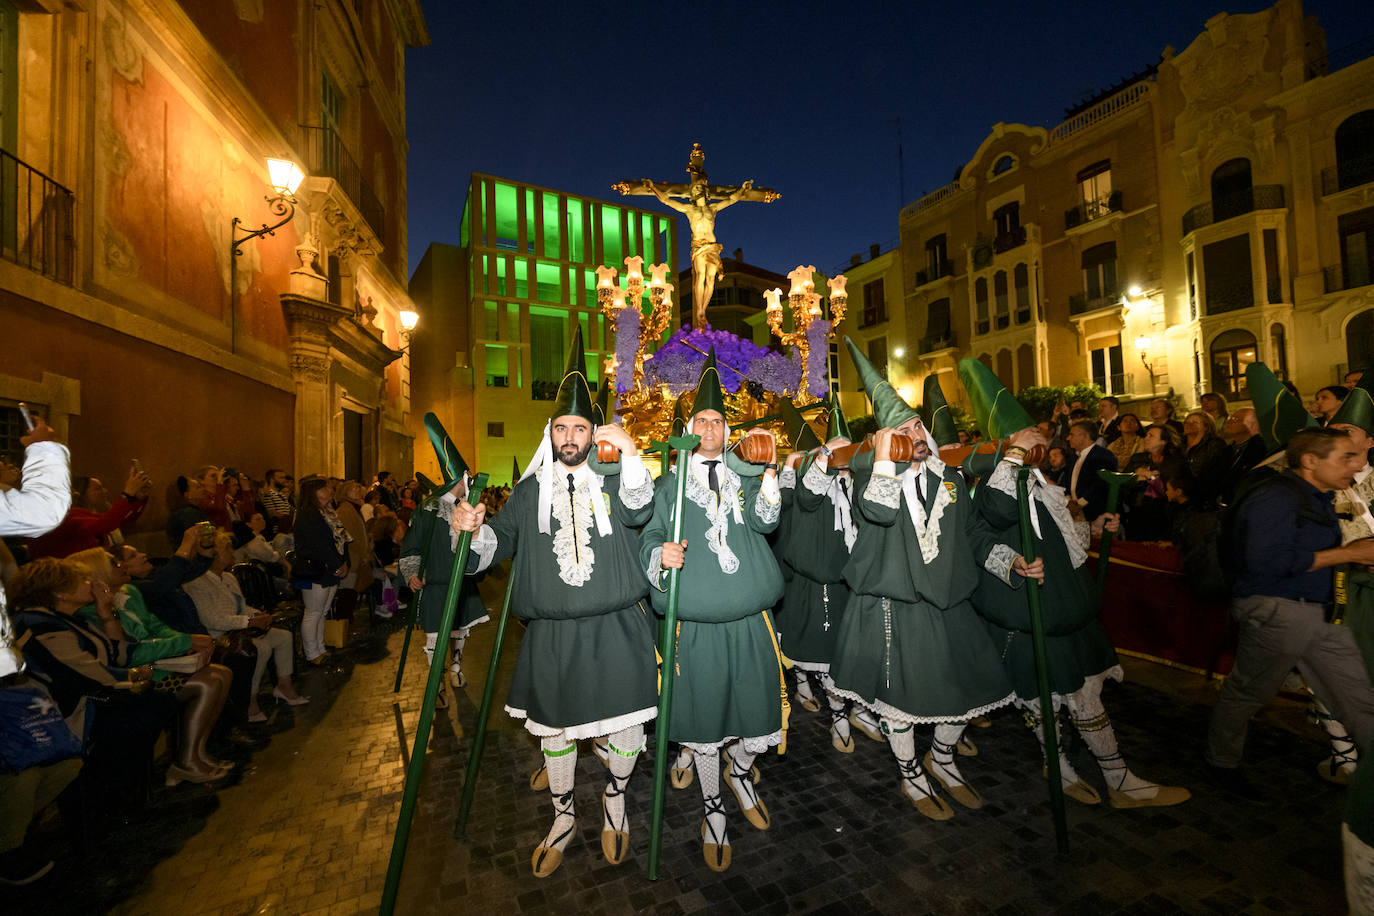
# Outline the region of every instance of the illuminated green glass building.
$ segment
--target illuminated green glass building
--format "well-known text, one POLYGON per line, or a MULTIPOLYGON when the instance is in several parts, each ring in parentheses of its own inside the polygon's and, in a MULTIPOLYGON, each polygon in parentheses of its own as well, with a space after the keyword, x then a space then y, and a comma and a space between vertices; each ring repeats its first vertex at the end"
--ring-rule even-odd
MULTIPOLYGON (((590 384, 599 385, 601 364, 615 346, 595 298, 596 267, 605 264, 624 272, 624 257, 642 255, 645 264, 668 263, 670 276, 677 276, 677 225, 675 214, 648 211, 483 174, 472 174, 461 224, 460 246, 431 244, 411 280, 411 292, 422 314, 412 352, 412 426, 418 429, 425 410, 436 411, 468 461, 500 483, 510 476, 512 457, 522 466, 535 449, 561 376, 575 323, 581 325, 590 384)), ((433 458, 417 449, 416 468, 428 474, 433 458)))

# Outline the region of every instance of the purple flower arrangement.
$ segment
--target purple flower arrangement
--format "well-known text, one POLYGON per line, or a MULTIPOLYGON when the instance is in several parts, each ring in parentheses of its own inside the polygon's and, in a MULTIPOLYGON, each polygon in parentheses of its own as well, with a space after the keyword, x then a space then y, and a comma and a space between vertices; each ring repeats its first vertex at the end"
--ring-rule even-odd
MULTIPOLYGON (((679 328, 662 347, 645 361, 645 382, 652 385, 667 385, 674 396, 694 387, 698 381, 707 355, 714 348, 723 389, 734 394, 745 381, 757 383, 765 390, 782 396, 796 391, 800 383, 802 368, 798 352, 794 347, 792 358, 728 333, 707 327, 703 329, 679 328)), ((816 322, 826 326, 819 336, 819 356, 816 343, 812 342, 812 378, 807 389, 818 398, 827 392, 826 362, 828 322, 816 322)), ((621 328, 617 342, 617 355, 627 330, 621 328)), ((622 393, 626 390, 618 376, 617 386, 622 393)))
POLYGON ((635 358, 641 326, 642 316, 638 309, 628 307, 619 311, 616 317, 616 339, 615 354, 617 362, 616 375, 616 392, 623 395, 629 391, 633 382, 635 358))
POLYGON ((807 329, 808 350, 807 363, 808 393, 817 398, 824 398, 829 391, 828 375, 829 335, 832 325, 831 320, 814 320, 807 329))

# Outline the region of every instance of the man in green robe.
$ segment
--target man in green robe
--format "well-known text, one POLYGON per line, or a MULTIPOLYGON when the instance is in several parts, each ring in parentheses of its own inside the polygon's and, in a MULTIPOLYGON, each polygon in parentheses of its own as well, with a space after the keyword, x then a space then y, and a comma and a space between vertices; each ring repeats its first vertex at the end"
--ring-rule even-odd
MULTIPOLYGON (((424 650, 428 660, 432 663, 458 538, 451 528, 454 506, 466 497, 471 477, 466 463, 436 416, 430 413, 425 416, 425 423, 431 442, 440 461, 443 481, 414 512, 401 547, 398 571, 418 600, 416 617, 426 635, 424 650)), ((475 583, 463 592, 455 628, 451 634, 453 651, 449 679, 454 687, 463 687, 466 681, 461 667, 462 652, 472 627, 490 619, 475 583)), ((441 685, 435 708, 446 708, 449 700, 441 685)))
POLYGON ((783 523, 788 526, 788 536, 782 544, 780 560, 791 573, 786 582, 780 612, 782 649, 798 671, 798 700, 804 703, 810 697, 808 677, 818 677, 831 719, 832 747, 845 754, 855 751, 850 725, 874 740, 885 740, 870 712, 857 703, 851 712, 850 702, 836 692, 830 672, 839 630, 850 593, 843 574, 857 536, 853 498, 853 476, 846 468, 828 475, 823 457, 850 443, 848 424, 837 402, 831 410, 827 441, 811 457, 797 451, 789 455, 782 472, 781 485, 784 496, 783 523))
MULTIPOLYGON (((726 780, 747 820, 760 831, 770 828, 769 812, 757 793, 752 768, 755 757, 783 740, 786 693, 781 656, 769 611, 782 594, 783 578, 765 537, 778 523, 782 506, 776 465, 771 458, 761 476, 740 476, 757 471, 727 461, 724 447, 730 433, 713 357, 708 362, 698 388, 687 432, 702 437, 685 468, 674 468, 672 480, 655 493, 653 517, 641 535, 640 560, 655 588, 651 595, 656 611, 666 610, 666 570, 682 568, 671 722, 661 724, 694 760, 704 799, 703 853, 709 868, 721 872, 730 866, 731 852, 720 788, 720 749, 731 744, 726 780), (670 541, 678 473, 687 473, 681 542, 670 541)), ((756 428, 747 435, 765 437, 773 446, 772 434, 756 428)))
MULTIPOLYGON (((1055 713, 1066 704, 1076 729, 1100 765, 1113 807, 1126 808, 1175 805, 1191 797, 1186 789, 1155 784, 1139 778, 1126 765, 1101 698, 1102 683, 1108 678, 1120 681, 1123 675, 1114 650, 1099 621, 1097 587, 1085 568, 1090 535, 1088 520, 1070 516, 1070 498, 1063 488, 1048 483, 1037 469, 1028 481, 1032 527, 1036 537, 1047 654, 1055 713)), ((958 369, 973 402, 980 426, 993 438, 1011 437, 1004 456, 979 487, 975 507, 994 537, 973 601, 1001 650, 1001 660, 1016 692, 1016 701, 1038 737, 1043 737, 1028 605, 1020 577, 1006 575, 1005 566, 1025 562, 1019 555, 1020 537, 1016 474, 1030 448, 1048 443, 1023 408, 980 361, 964 359, 958 369)), ((1065 755, 1060 741, 1060 772, 1066 795, 1088 805, 1102 801, 1095 789, 1079 778, 1065 755)), ((1119 517, 1113 514, 1104 518, 1105 530, 1119 530, 1119 517)))
POLYGON ((874 451, 854 456, 857 539, 843 574, 853 593, 840 627, 831 673, 837 693, 868 706, 878 717, 900 770, 900 789, 920 814, 934 820, 948 820, 954 812, 941 796, 936 783, 965 808, 981 808, 982 796, 964 779, 955 760, 957 746, 970 720, 1011 702, 1013 694, 988 633, 969 602, 979 577, 975 563, 985 536, 960 473, 941 462, 919 416, 876 371, 849 338, 845 341, 871 401, 880 428, 874 436, 874 451), (934 724, 933 742, 923 761, 916 760, 914 725, 934 724), (899 435, 912 440, 910 461, 896 462, 891 444, 899 435))
POLYGON ((638 539, 633 528, 649 521, 654 483, 628 434, 613 424, 593 428, 592 404, 584 373, 580 330, 575 332, 572 352, 541 450, 493 522, 484 525, 485 506, 458 502, 453 517, 454 530, 475 532, 466 573, 473 575, 514 554, 512 609, 527 623, 508 696, 507 711, 540 739, 555 816, 552 828, 531 857, 534 875, 545 878, 556 870, 575 831, 574 786, 578 738, 609 736, 609 780, 603 794, 602 853, 611 864, 622 862, 629 848, 625 795, 637 757, 644 747, 644 724, 657 713, 657 674, 654 627, 642 600, 650 589, 637 556, 638 539), (609 442, 621 450, 616 472, 600 473, 587 464, 590 451, 599 442, 609 442))

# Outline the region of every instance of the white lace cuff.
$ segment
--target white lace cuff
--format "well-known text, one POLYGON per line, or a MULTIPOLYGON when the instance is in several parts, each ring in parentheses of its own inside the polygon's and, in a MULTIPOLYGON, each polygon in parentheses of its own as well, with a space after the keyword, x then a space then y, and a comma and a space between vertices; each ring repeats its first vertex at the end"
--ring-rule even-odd
POLYGON ((498 538, 488 524, 483 524, 474 535, 470 545, 470 550, 477 554, 479 563, 473 573, 479 573, 490 567, 497 547, 498 538))
POLYGON ((399 574, 402 581, 407 582, 414 577, 418 577, 420 573, 421 559, 418 555, 407 555, 399 558, 398 564, 399 574))
POLYGON ((1018 553, 1008 545, 999 543, 995 545, 989 554, 984 564, 985 569, 1007 584, 1012 586, 1013 565, 1018 553))
POLYGON ((765 474, 754 502, 754 511, 756 515, 764 524, 769 525, 776 523, 780 517, 781 505, 779 483, 776 477, 771 477, 765 474))
POLYGON ((891 460, 874 460, 872 474, 875 476, 881 475, 891 477, 896 477, 896 463, 891 460))
POLYGON ((803 477, 802 484, 809 492, 819 496, 824 496, 829 492, 832 480, 823 468, 819 467, 819 461, 810 466, 803 477))
POLYGON ((781 489, 789 489, 795 487, 797 480, 795 468, 788 466, 784 466, 779 473, 778 480, 781 489))
POLYGON ((664 571, 661 563, 662 547, 652 548, 650 559, 646 572, 649 581, 652 586, 659 591, 665 591, 664 587, 660 584, 660 580, 664 571))
POLYGON ((895 476, 881 475, 875 472, 871 477, 865 489, 864 499, 895 510, 900 508, 901 481, 895 476))
POLYGON ((629 510, 637 510, 642 508, 652 500, 654 493, 653 480, 639 456, 622 455, 619 494, 620 502, 629 510))

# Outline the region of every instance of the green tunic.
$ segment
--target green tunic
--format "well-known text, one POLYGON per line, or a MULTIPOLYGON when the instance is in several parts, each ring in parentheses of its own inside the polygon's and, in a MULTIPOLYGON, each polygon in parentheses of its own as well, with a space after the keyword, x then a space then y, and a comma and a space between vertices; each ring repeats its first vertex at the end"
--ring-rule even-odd
MULTIPOLYGON (((1088 677, 1103 676, 1121 677, 1116 654, 1099 621, 1097 587, 1080 561, 1077 568, 1054 514, 1037 497, 1033 499, 1040 531, 1036 549, 1046 568, 1041 603, 1047 638, 1047 651, 1052 692, 1065 696, 1080 689, 1088 677)), ((987 621, 1017 695, 1033 699, 1038 693, 1030 628, 1028 605, 1020 576, 1001 577, 983 570, 973 604, 987 621)), ((1005 563, 1020 552, 1019 512, 1016 499, 1005 491, 1007 479, 1014 481, 1015 463, 1002 462, 985 484, 979 487, 975 507, 990 529, 1005 563)))
POLYGON ((474 537, 467 572, 472 575, 514 554, 512 607, 515 614, 527 622, 509 692, 507 710, 515 718, 525 718, 528 731, 540 736, 562 732, 570 739, 605 735, 654 718, 657 704, 657 670, 654 627, 642 601, 650 587, 636 556, 637 538, 631 527, 644 524, 651 510, 652 482, 624 492, 618 474, 602 478, 583 468, 587 477, 578 484, 573 499, 555 482, 548 534, 539 531, 538 509, 540 484, 537 474, 518 483, 499 514, 474 537), (601 535, 593 517, 591 479, 599 480, 610 523, 609 534, 601 535))
MULTIPOLYGON (((677 648, 670 739, 694 746, 712 746, 737 737, 765 747, 781 740, 782 666, 769 611, 783 591, 782 573, 764 536, 778 525, 781 497, 770 500, 761 493, 762 478, 743 478, 721 467, 719 502, 708 486, 704 472, 694 462, 687 482, 682 531, 688 545, 679 590, 677 648)), ((654 606, 660 613, 666 611, 665 572, 658 564, 663 543, 671 540, 677 471, 655 495, 653 517, 641 536, 640 561, 657 587, 650 592, 654 606)))
POLYGON ((986 530, 974 512, 961 475, 930 459, 918 472, 924 475, 923 508, 930 521, 918 538, 912 508, 901 484, 906 464, 896 465, 897 477, 865 472, 856 462, 855 514, 859 534, 843 574, 853 593, 840 626, 831 673, 839 692, 865 704, 884 717, 903 722, 961 722, 1012 701, 1012 691, 988 632, 969 601, 979 579, 974 553, 986 554, 986 530))
MULTIPOLYGON (((399 572, 403 582, 414 576, 424 579, 425 584, 418 594, 417 618, 426 633, 436 633, 439 628, 454 563, 456 540, 451 531, 453 501, 441 498, 423 503, 411 517, 411 523, 401 545, 399 572)), ((454 624, 455 628, 472 626, 490 619, 480 596, 477 581, 472 581, 463 591, 454 624)))
POLYGON ((836 499, 844 500, 852 521, 853 482, 846 474, 843 491, 839 482, 813 463, 803 473, 791 499, 784 504, 783 520, 789 529, 789 536, 782 550, 784 560, 794 573, 786 582, 780 621, 783 651, 802 670, 829 671, 840 627, 850 595, 843 573, 850 554, 844 531, 835 529, 836 499))

